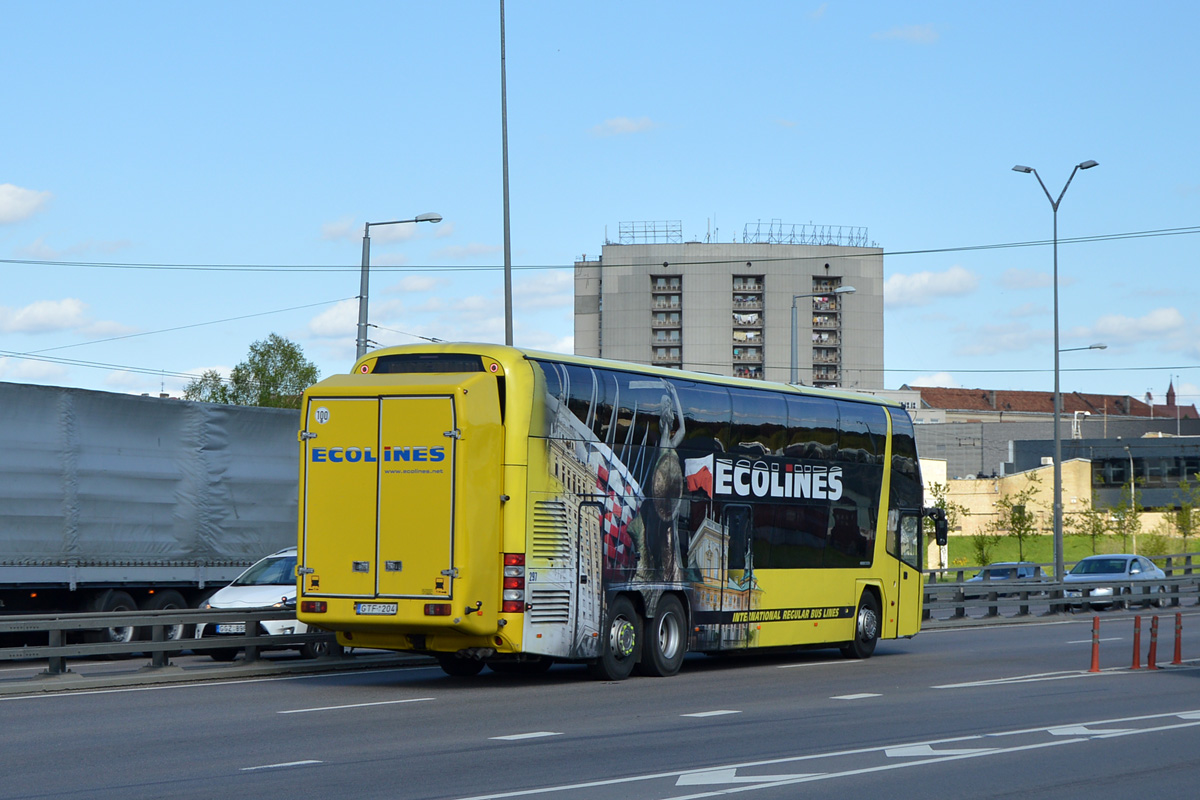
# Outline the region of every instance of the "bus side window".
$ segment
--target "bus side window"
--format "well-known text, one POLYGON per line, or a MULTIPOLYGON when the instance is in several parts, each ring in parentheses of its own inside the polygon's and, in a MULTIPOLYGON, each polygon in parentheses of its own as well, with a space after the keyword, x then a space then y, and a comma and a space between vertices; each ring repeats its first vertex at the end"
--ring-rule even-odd
POLYGON ((898 556, 902 561, 916 569, 920 569, 920 528, 921 518, 918 514, 910 513, 902 513, 900 517, 900 523, 897 530, 898 540, 898 556))

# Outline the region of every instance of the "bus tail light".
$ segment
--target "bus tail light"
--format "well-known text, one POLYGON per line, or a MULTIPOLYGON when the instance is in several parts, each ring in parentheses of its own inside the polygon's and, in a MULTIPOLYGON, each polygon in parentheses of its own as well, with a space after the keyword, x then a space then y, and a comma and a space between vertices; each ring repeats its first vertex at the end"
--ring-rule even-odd
POLYGON ((525 587, 525 553, 505 553, 503 559, 503 576, 502 613, 524 613, 526 604, 525 587))
POLYGON ((427 616, 450 616, 452 612, 452 605, 448 603, 430 603, 424 605, 424 614, 427 616))
POLYGON ((327 602, 319 600, 305 600, 301 602, 301 611, 305 613, 327 613, 327 602))

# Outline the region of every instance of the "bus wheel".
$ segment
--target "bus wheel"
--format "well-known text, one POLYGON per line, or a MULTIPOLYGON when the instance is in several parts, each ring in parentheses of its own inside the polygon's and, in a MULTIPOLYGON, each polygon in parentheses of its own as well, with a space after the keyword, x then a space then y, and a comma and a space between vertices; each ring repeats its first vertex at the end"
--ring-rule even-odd
POLYGON ((682 603, 673 595, 664 595, 659 601, 654 618, 647 623, 642 645, 643 652, 638 665, 639 674, 657 677, 668 677, 676 674, 680 670, 687 648, 686 621, 682 603))
POLYGON ((879 637, 880 619, 880 614, 878 601, 873 593, 866 591, 862 596, 858 607, 854 640, 844 645, 841 649, 842 654, 847 658, 864 659, 869 657, 873 654, 879 637))
POLYGON ((601 656, 588 666, 589 674, 597 680, 622 680, 629 676, 640 655, 639 629, 640 625, 635 609, 627 597, 621 596, 614 599, 609 609, 605 626, 601 631, 601 656))
POLYGON ((471 677, 481 673, 485 663, 479 660, 461 658, 453 654, 444 654, 437 656, 440 668, 448 675, 454 677, 471 677))

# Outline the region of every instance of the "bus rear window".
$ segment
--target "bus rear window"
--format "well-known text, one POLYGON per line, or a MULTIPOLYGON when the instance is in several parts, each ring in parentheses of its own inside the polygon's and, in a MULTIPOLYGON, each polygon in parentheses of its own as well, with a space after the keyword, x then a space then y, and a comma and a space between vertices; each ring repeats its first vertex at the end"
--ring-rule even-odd
POLYGON ((464 373, 485 371, 482 356, 454 353, 417 353, 415 354, 400 354, 379 356, 372 371, 376 374, 385 373, 464 373))

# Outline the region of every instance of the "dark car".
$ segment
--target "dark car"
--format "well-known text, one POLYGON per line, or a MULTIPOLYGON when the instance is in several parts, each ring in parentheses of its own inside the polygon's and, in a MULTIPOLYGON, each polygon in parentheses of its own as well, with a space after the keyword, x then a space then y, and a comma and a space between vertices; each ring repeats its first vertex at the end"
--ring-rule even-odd
MULTIPOLYGON (((965 580, 963 584, 973 584, 969 587, 964 586, 965 597, 983 597, 992 590, 986 587, 988 583, 1000 583, 1010 581, 1035 581, 1040 578, 1038 566, 1031 562, 997 562, 983 568, 974 576, 965 580)), ((998 596, 1008 596, 1007 592, 997 591, 998 596)))

